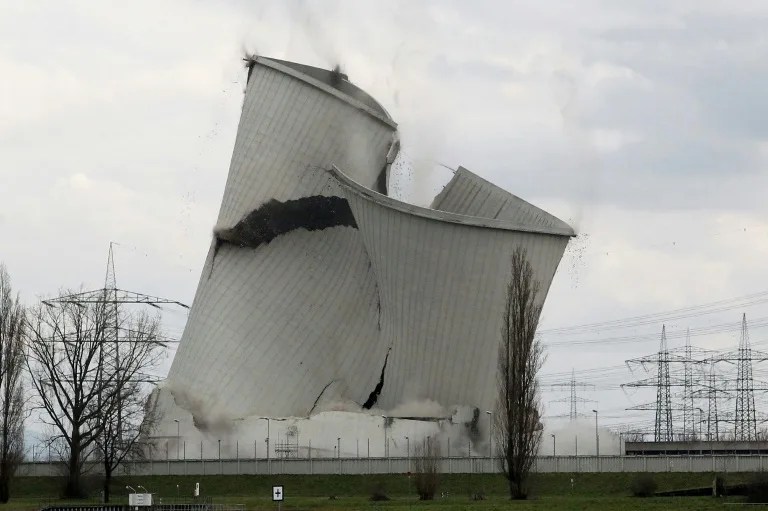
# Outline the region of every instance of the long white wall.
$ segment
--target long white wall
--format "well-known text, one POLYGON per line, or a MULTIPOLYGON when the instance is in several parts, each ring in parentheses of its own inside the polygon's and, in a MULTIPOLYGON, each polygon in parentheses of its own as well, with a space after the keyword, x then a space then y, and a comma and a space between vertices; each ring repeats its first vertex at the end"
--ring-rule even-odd
MULTIPOLYGON (((232 475, 307 474, 402 474, 413 470, 413 460, 405 457, 394 458, 282 459, 251 459, 244 457, 240 459, 193 459, 185 460, 159 459, 143 462, 127 462, 120 466, 116 475, 130 476, 155 475, 232 475)), ((618 456, 538 457, 533 467, 533 473, 591 473, 650 472, 654 473, 675 472, 708 472, 717 473, 760 472, 768 470, 768 456, 618 456)), ((498 459, 478 457, 453 457, 440 459, 440 469, 441 473, 499 473, 498 459)), ((21 464, 18 475, 25 476, 60 476, 64 468, 61 464, 41 462, 33 463, 21 464)), ((87 473, 100 473, 100 465, 96 464, 87 473)))

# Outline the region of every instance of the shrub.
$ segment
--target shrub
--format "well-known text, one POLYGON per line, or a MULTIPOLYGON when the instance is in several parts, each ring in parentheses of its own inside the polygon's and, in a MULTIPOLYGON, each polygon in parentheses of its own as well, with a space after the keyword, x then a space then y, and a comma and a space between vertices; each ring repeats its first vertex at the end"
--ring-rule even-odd
POLYGON ((727 496, 727 484, 724 476, 719 474, 715 476, 713 483, 713 496, 719 497, 722 496, 727 496))
MULTIPOLYGON (((84 498, 82 499, 90 498, 101 495, 102 485, 103 480, 101 477, 94 475, 81 475, 79 487, 80 493, 76 498, 84 498)), ((73 496, 67 495, 67 481, 64 480, 60 492, 60 498, 68 498, 73 496)))
POLYGON ((416 490, 420 500, 433 500, 439 485, 439 477, 440 451, 438 441, 428 436, 423 447, 417 447, 414 462, 414 478, 416 490))
POLYGON ((385 489, 383 483, 377 483, 370 491, 371 494, 369 500, 372 501, 389 501, 390 499, 386 494, 385 489))
POLYGON ((768 474, 760 473, 754 475, 751 480, 747 483, 746 488, 747 501, 750 503, 768 503, 768 474))
POLYGON ((654 495, 657 488, 657 484, 652 474, 642 473, 644 474, 638 474, 632 481, 630 489, 634 497, 651 497, 654 495))

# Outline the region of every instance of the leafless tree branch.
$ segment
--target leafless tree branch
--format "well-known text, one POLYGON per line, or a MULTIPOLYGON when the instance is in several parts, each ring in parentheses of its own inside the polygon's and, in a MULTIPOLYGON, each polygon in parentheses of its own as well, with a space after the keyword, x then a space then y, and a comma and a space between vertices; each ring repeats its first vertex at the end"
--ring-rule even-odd
POLYGON ((145 413, 145 400, 149 390, 136 376, 155 366, 160 359, 159 318, 142 313, 132 314, 126 310, 105 291, 103 300, 85 303, 59 302, 54 307, 41 303, 32 310, 26 329, 27 365, 36 394, 42 422, 50 426, 66 447, 67 477, 66 496, 78 497, 84 494, 81 478, 87 459, 103 461, 105 473, 105 498, 109 499, 108 488, 112 473, 134 448, 145 413))

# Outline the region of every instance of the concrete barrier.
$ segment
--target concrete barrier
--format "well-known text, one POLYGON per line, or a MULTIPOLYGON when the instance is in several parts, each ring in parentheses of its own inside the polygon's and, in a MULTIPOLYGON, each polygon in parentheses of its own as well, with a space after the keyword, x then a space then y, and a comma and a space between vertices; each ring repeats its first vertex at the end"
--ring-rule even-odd
MULTIPOLYGON (((376 458, 323 458, 301 459, 291 458, 265 459, 217 459, 129 461, 122 464, 113 475, 117 476, 140 475, 255 475, 278 474, 371 474, 406 473, 412 470, 412 459, 404 457, 376 458)), ((766 464, 762 455, 720 455, 708 456, 540 456, 536 460, 532 471, 540 473, 641 472, 761 472, 766 464)), ((440 459, 441 473, 496 473, 500 471, 498 459, 486 457, 445 457, 440 459)), ((26 462, 21 464, 18 474, 22 476, 60 476, 64 474, 65 464, 53 462, 26 462)), ((86 464, 86 472, 90 474, 103 473, 100 463, 86 464)))

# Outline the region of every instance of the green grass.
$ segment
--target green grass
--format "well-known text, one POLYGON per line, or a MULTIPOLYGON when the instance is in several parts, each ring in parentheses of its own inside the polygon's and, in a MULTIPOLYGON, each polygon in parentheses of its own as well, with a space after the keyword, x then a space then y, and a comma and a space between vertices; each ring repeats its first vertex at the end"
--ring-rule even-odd
MULTIPOLYGON (((710 497, 660 498, 640 499, 631 497, 628 490, 634 474, 608 473, 602 474, 535 474, 531 481, 531 496, 529 500, 510 502, 507 496, 506 482, 502 476, 491 474, 442 474, 439 491, 448 494, 431 502, 418 502, 412 482, 406 475, 281 475, 120 477, 111 486, 114 503, 127 502, 126 484, 136 488, 140 485, 168 500, 176 497, 178 484, 181 497, 190 496, 196 482, 201 484, 201 495, 210 497, 217 503, 245 504, 249 510, 275 509, 270 497, 272 484, 283 484, 287 497, 282 507, 287 511, 312 510, 391 510, 434 509, 487 511, 501 509, 550 509, 554 510, 605 509, 724 509, 724 502, 738 502, 733 499, 715 499, 710 497), (368 498, 375 487, 381 487, 392 500, 387 502, 370 502, 368 498), (481 501, 471 501, 468 495, 479 492, 487 497, 481 501)), ((64 480, 44 477, 20 477, 13 481, 11 502, 0 509, 26 510, 37 509, 46 501, 56 501, 64 480)), ((711 485, 713 475, 705 473, 655 473, 659 491, 711 485)), ((752 474, 728 474, 728 483, 748 481, 752 474)), ((89 481, 96 502, 100 492, 97 480, 89 481)))
MULTIPOLYGON (((500 497, 491 497, 483 501, 472 502, 465 498, 454 497, 428 502, 420 502, 414 498, 405 499, 401 498, 381 503, 370 502, 362 498, 347 498, 332 500, 317 498, 299 497, 287 500, 281 508, 286 511, 379 511, 448 510, 455 511, 540 510, 564 511, 585 510, 704 510, 716 509, 721 510, 730 508, 725 504, 739 502, 732 499, 714 499, 709 497, 665 498, 640 499, 629 497, 560 497, 550 496, 521 501, 513 501, 500 497)), ((237 498, 215 499, 216 503, 244 504, 249 511, 274 511, 277 506, 268 499, 246 498, 237 498)), ((40 509, 40 500, 15 500, 0 508, 17 511, 30 511, 40 509)))

